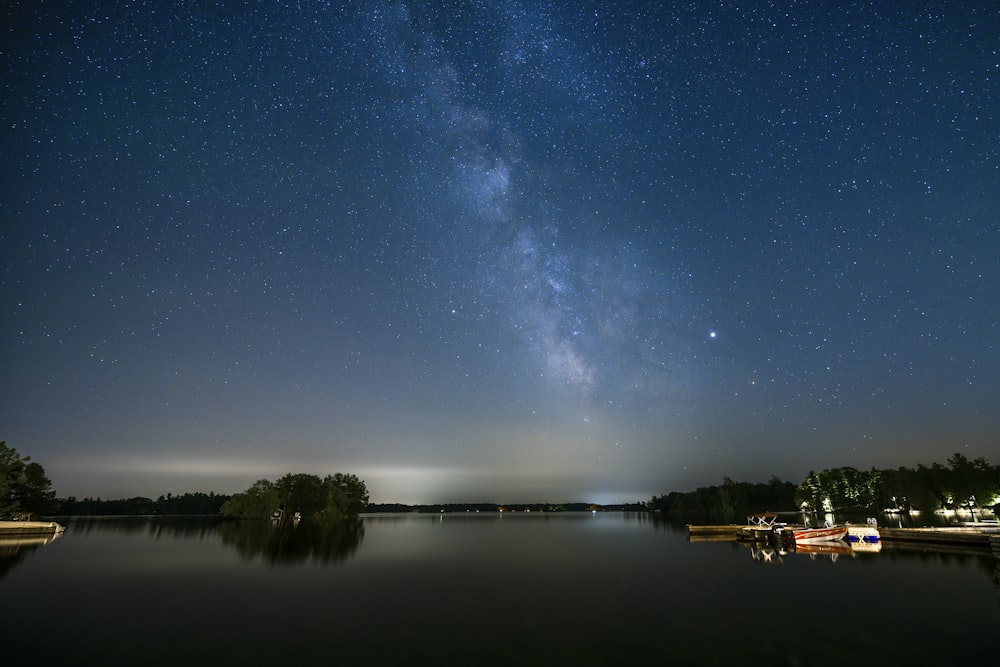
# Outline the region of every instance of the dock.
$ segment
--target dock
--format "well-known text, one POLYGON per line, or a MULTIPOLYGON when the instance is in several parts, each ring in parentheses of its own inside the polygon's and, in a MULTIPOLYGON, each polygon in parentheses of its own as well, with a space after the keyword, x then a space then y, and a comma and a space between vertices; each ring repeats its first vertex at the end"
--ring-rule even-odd
MULTIPOLYGON (((906 546, 933 545, 944 545, 961 546, 991 550, 1000 557, 1000 526, 974 526, 923 528, 904 528, 878 527, 881 542, 895 542, 906 546)), ((721 540, 726 538, 734 540, 747 532, 748 525, 688 525, 689 537, 694 541, 703 541, 709 538, 721 540)), ((791 528, 796 527, 790 525, 784 527, 791 528)), ((757 529, 762 533, 767 531, 757 529)))
POLYGON ((689 536, 725 536, 735 538, 743 525, 693 525, 687 525, 689 536))
POLYGON ((55 522, 35 521, 0 521, 0 537, 5 538, 52 535, 63 532, 66 529, 61 525, 55 522))

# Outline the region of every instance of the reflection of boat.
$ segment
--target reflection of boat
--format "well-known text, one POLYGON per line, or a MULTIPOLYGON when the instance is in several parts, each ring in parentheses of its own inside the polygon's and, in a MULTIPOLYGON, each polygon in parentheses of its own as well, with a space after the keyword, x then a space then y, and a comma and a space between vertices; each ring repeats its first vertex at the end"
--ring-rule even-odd
POLYGON ((775 548, 767 546, 750 546, 752 560, 766 564, 783 564, 783 557, 787 552, 782 549, 775 548))
POLYGON ((824 556, 835 562, 840 555, 848 555, 853 556, 854 552, 850 546, 842 542, 834 541, 814 541, 816 542, 796 543, 795 550, 796 553, 806 554, 813 558, 817 556, 824 556))
POLYGON ((882 544, 880 541, 870 542, 862 542, 850 542, 850 547, 854 553, 879 553, 882 549, 882 544))
POLYGON ((820 528, 806 528, 796 529, 792 530, 794 539, 797 545, 801 543, 822 542, 843 540, 848 531, 848 527, 843 525, 836 525, 820 528))

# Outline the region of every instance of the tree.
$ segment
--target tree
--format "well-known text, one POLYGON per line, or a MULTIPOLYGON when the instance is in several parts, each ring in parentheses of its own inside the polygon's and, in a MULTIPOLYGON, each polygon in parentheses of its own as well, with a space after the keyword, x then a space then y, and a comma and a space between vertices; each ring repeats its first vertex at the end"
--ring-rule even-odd
POLYGON ((224 516, 243 518, 269 518, 275 510, 280 508, 279 496, 274 484, 268 480, 262 479, 256 482, 244 492, 235 494, 221 506, 220 513, 224 516))
POLYGON ((950 498, 954 506, 970 505, 976 507, 992 501, 997 491, 994 479, 994 470, 985 459, 981 457, 971 461, 960 453, 956 453, 947 459, 950 469, 943 473, 945 492, 950 498))
POLYGON ((0 442, 0 517, 16 513, 41 514, 52 512, 56 507, 55 494, 51 487, 51 482, 46 475, 43 467, 39 464, 31 461, 30 457, 21 458, 15 449, 7 446, 5 442, 0 442))
POLYGON ((275 485, 278 492, 280 506, 286 514, 293 514, 298 513, 302 516, 313 516, 323 513, 327 506, 327 493, 322 480, 317 476, 303 473, 297 474, 289 473, 280 478, 275 485))
POLYGON ((796 504, 800 507, 807 507, 814 511, 821 511, 824 507, 824 501, 826 494, 821 478, 814 471, 810 471, 803 482, 796 488, 795 497, 796 504))
POLYGON ((362 512, 367 508, 369 501, 369 495, 365 483, 356 476, 352 474, 337 473, 324 479, 324 485, 327 491, 327 508, 335 511, 341 515, 356 515, 362 512))
POLYGON ((6 516, 19 509, 19 504, 14 496, 14 486, 19 478, 21 469, 23 465, 15 450, 7 447, 5 442, 0 442, 0 517, 6 516))

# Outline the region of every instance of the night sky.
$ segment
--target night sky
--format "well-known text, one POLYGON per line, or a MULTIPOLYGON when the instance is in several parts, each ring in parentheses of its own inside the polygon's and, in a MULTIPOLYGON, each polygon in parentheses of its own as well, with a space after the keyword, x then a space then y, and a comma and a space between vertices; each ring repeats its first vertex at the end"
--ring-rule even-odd
POLYGON ((197 491, 231 493, 289 472, 358 474, 377 502, 519 501, 618 502, 735 479, 800 481, 810 469, 943 463, 954 451, 1000 463, 1000 10, 994 2, 255 2, 31 2, 5 5, 2 38, 0 249, 0 439, 44 466, 58 495, 117 497, 197 491))

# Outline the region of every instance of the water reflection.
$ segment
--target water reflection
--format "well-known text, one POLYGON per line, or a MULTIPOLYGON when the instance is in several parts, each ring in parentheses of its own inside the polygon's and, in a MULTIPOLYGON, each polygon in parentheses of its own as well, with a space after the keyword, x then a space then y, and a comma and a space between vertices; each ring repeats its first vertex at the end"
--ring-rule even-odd
POLYGON ((998 597, 985 581, 994 571, 984 557, 974 570, 965 554, 898 551, 886 542, 881 554, 839 555, 835 567, 828 556, 770 552, 757 544, 757 563, 749 545, 688 542, 686 534, 653 517, 611 513, 541 516, 530 513, 502 517, 376 516, 341 524, 286 524, 208 520, 138 519, 70 522, 64 537, 29 560, 0 584, 0 627, 23 646, 46 645, 46 660, 53 664, 417 664, 738 665, 749 660, 776 665, 837 663, 886 664, 989 664, 998 597), (941 614, 960 609, 963 625, 940 622, 941 614), (766 557, 785 565, 763 568, 766 557))
POLYGON ((221 523, 219 529, 223 544, 232 547, 246 560, 260 560, 271 565, 288 565, 306 562, 329 564, 342 562, 354 556, 364 537, 364 524, 360 518, 331 521, 292 521, 274 522, 252 521, 234 521, 221 523))
POLYGON ((841 558, 855 558, 860 554, 866 554, 877 553, 881 548, 881 544, 832 542, 805 544, 797 544, 790 540, 785 541, 777 540, 759 540, 755 541, 736 541, 740 546, 749 550, 752 560, 767 565, 783 564, 786 557, 798 555, 807 556, 812 560, 827 560, 834 563, 841 558))
POLYGON ((73 537, 85 537, 92 534, 128 536, 145 536, 155 541, 165 540, 172 541, 219 539, 222 545, 235 549, 245 561, 259 560, 269 565, 288 565, 308 562, 331 564, 342 562, 354 556, 364 537, 364 525, 360 518, 331 521, 290 521, 278 522, 245 520, 241 521, 224 520, 217 517, 99 517, 95 518, 74 518, 66 528, 73 537))
POLYGON ((42 546, 49 544, 60 537, 63 533, 59 532, 50 534, 34 536, 24 536, 0 537, 0 581, 30 554, 42 546))
POLYGON ((211 516, 177 516, 161 517, 139 516, 124 516, 120 517, 73 517, 67 521, 67 529, 75 536, 86 536, 93 533, 116 534, 124 536, 146 534, 156 540, 163 539, 203 539, 212 537, 217 534, 222 518, 211 516))
POLYGON ((990 577, 995 588, 1000 589, 1000 559, 986 549, 960 545, 946 545, 924 544, 917 546, 887 542, 883 554, 891 561, 895 563, 918 562, 922 564, 933 564, 938 563, 951 567, 960 567, 966 564, 972 563, 976 569, 990 577))

